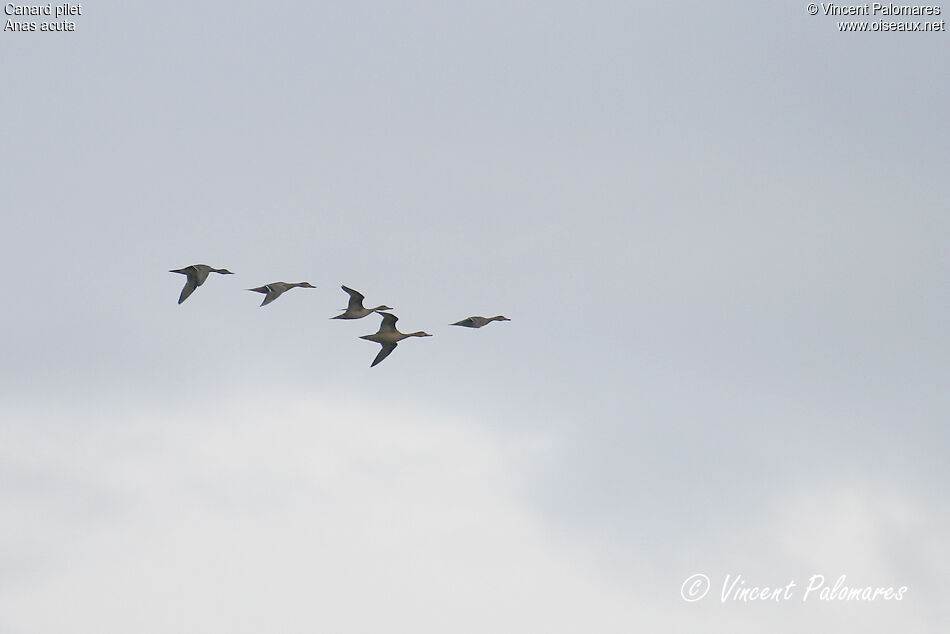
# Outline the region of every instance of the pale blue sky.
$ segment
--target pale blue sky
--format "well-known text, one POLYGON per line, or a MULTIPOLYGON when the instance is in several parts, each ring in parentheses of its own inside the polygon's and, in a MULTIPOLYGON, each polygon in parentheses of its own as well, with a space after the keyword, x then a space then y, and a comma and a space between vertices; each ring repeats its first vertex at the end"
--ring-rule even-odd
POLYGON ((945 492, 948 398, 947 172, 950 50, 947 34, 838 33, 834 19, 806 14, 805 3, 635 5, 628 3, 207 3, 185 8, 103 1, 85 7, 75 34, 0 33, 4 75, 0 119, 5 248, 0 251, 9 297, 0 325, 7 335, 0 360, 0 630, 15 632, 503 631, 941 632, 949 618, 943 597, 950 573, 945 492), (910 587, 899 604, 723 604, 714 597, 725 574, 743 574, 754 585, 804 584, 816 572, 862 585, 910 587), (345 304, 342 283, 394 308, 404 331, 426 330, 434 337, 409 341, 370 371, 378 347, 357 338, 376 330, 379 320, 329 321, 345 304), (196 262, 230 268, 236 275, 212 278, 181 307, 175 303, 184 278, 166 272, 196 262), (312 282, 317 290, 291 292, 264 309, 248 288, 275 280, 312 282), (680 599, 680 584, 697 571, 714 580, 710 598, 692 605, 680 599), (506 314, 513 321, 472 331, 446 325, 471 314, 506 314))

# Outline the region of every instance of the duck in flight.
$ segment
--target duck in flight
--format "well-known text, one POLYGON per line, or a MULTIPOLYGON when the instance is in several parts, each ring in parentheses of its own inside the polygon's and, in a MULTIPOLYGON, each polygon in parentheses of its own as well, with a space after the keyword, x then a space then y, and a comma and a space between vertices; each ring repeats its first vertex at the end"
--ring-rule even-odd
POLYGON ((471 328, 480 328, 494 321, 511 321, 506 317, 500 315, 488 318, 480 316, 472 316, 449 325, 461 326, 471 328))
POLYGON ((260 306, 262 307, 272 302, 285 292, 293 288, 316 288, 308 282, 291 283, 283 282, 275 282, 256 288, 246 290, 266 294, 260 306))
POLYGON ((432 335, 421 331, 412 333, 401 333, 396 329, 395 324, 398 319, 394 314, 386 312, 380 312, 382 319, 378 332, 374 334, 362 336, 360 338, 381 344, 381 349, 370 366, 373 367, 383 361, 386 357, 390 355, 400 341, 409 337, 427 337, 432 335))
POLYGON ((334 319, 360 319, 374 312, 388 310, 392 310, 392 308, 384 305, 381 305, 374 308, 364 308, 363 303, 365 297, 359 292, 345 286, 341 286, 342 290, 346 292, 349 296, 348 306, 343 313, 332 318, 334 319))
POLYGON ((194 292, 197 287, 201 286, 212 272, 220 274, 234 274, 226 269, 217 269, 204 264, 195 264, 184 268, 170 271, 171 272, 186 275, 187 279, 179 297, 178 304, 182 303, 194 292))

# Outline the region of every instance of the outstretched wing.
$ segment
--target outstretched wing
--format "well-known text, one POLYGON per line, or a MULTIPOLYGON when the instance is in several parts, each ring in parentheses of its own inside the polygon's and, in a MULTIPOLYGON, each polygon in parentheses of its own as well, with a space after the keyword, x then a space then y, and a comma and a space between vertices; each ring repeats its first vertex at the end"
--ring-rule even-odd
POLYGON ((477 327, 472 317, 470 317, 457 322, 450 325, 469 327, 472 328, 477 327))
POLYGON ((365 298, 362 294, 355 290, 349 288, 344 285, 340 287, 350 296, 347 310, 359 309, 363 308, 363 302, 365 298))
POLYGON ((284 289, 277 288, 273 285, 267 285, 264 287, 266 290, 266 295, 260 306, 262 307, 267 305, 272 302, 280 296, 284 291, 284 289))
POLYGON ((379 312, 382 318, 378 333, 389 332, 396 332, 396 328, 395 325, 398 319, 394 314, 386 312, 379 312))
POLYGON ((393 350, 397 347, 397 343, 386 343, 381 345, 381 349, 370 366, 373 367, 382 362, 385 358, 391 354, 393 350))
POLYGON ((182 303, 195 291, 199 284, 196 273, 192 267, 186 269, 187 280, 181 292, 178 302, 178 305, 182 303))

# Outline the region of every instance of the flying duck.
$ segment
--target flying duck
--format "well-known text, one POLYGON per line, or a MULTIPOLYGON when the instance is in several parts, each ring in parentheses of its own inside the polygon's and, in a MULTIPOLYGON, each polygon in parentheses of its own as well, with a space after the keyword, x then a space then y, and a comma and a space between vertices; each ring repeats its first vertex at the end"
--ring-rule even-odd
POLYGON ((449 325, 461 326, 471 328, 480 328, 494 321, 511 321, 506 317, 500 315, 489 318, 478 316, 472 316, 449 325))
POLYGON ((346 292, 349 296, 348 306, 343 313, 332 318, 334 319, 359 319, 377 311, 392 310, 392 308, 384 305, 381 305, 374 308, 364 308, 363 303, 365 297, 357 291, 349 288, 345 286, 341 286, 342 290, 346 292))
POLYGON ((370 366, 373 367, 383 361, 396 347, 399 341, 409 337, 427 337, 432 335, 421 331, 412 333, 401 333, 396 329, 395 324, 398 319, 394 314, 386 312, 380 312, 382 319, 378 332, 374 334, 362 336, 360 338, 381 344, 381 349, 370 366))
POLYGON ((211 272, 222 274, 234 274, 226 269, 216 269, 204 264, 195 264, 179 269, 170 271, 170 272, 182 274, 187 276, 187 280, 181 292, 178 302, 178 305, 182 303, 194 292, 197 287, 202 285, 206 280, 211 272))
POLYGON ((275 282, 256 288, 246 289, 250 291, 266 294, 260 306, 262 307, 272 302, 285 292, 295 287, 306 288, 316 288, 308 282, 291 283, 283 282, 275 282))

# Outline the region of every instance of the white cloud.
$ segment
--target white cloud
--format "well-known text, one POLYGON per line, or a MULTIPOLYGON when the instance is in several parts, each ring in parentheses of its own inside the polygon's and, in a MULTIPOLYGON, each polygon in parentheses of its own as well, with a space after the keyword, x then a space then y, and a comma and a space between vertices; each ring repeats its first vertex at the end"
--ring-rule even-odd
MULTIPOLYGON (((518 501, 519 476, 512 452, 473 426, 404 411, 396 413, 311 400, 283 402, 277 394, 270 399, 176 416, 121 417, 93 424, 72 417, 20 420, 2 457, 15 474, 54 473, 26 494, 21 487, 4 488, 3 559, 21 558, 25 562, 14 579, 6 578, 0 604, 6 626, 16 632, 342 632, 631 631, 634 603, 545 530, 518 501)), ((518 454, 532 456, 539 445, 529 439, 516 442, 518 454)))
POLYGON ((650 631, 797 632, 834 626, 839 631, 886 632, 912 623, 917 631, 933 631, 941 616, 928 589, 944 582, 931 576, 948 555, 930 529, 940 518, 907 491, 843 482, 776 498, 772 519, 742 525, 742 539, 708 537, 685 543, 675 537, 623 565, 601 561, 599 540, 611 531, 564 532, 532 504, 538 473, 550 471, 569 449, 559 436, 502 430, 404 405, 387 408, 346 397, 304 398, 269 392, 174 412, 135 414, 102 404, 67 413, 55 410, 5 411, 0 461, 0 630, 25 634, 139 632, 489 632, 611 632, 650 631), (843 573, 858 584, 908 584, 911 590, 901 604, 798 603, 766 604, 721 603, 716 596, 724 573, 742 574, 749 585, 777 586, 795 578, 800 587, 814 571, 831 577, 843 573), (715 585, 706 601, 689 605, 679 598, 679 573, 707 572, 715 585), (670 569, 655 568, 665 558, 670 569))
POLYGON ((784 496, 777 504, 772 524, 764 531, 775 536, 778 546, 775 564, 798 580, 800 597, 815 574, 820 588, 811 594, 809 610, 802 611, 813 620, 812 627, 825 627, 837 631, 936 631, 947 616, 942 599, 933 589, 946 586, 949 560, 945 541, 934 527, 946 525, 947 519, 942 509, 930 507, 920 493, 872 478, 857 480, 843 477, 784 496), (871 603, 818 600, 822 589, 834 586, 840 580, 841 585, 851 588, 905 588, 902 601, 879 601, 871 603))

